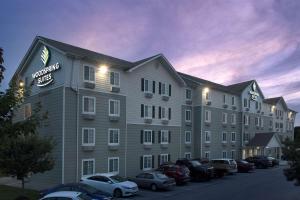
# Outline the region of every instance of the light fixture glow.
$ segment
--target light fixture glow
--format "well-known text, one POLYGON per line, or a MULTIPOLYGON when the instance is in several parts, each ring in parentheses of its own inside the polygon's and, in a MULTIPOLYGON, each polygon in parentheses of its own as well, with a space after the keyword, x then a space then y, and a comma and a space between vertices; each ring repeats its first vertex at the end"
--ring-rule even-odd
POLYGON ((24 82, 21 80, 19 83, 20 88, 21 87, 24 87, 24 82))
POLYGON ((102 74, 104 74, 108 71, 108 67, 105 65, 101 65, 99 68, 99 72, 102 74))
POLYGON ((209 92, 209 88, 205 87, 207 88, 204 88, 203 92, 204 90, 204 93, 208 93, 209 92))

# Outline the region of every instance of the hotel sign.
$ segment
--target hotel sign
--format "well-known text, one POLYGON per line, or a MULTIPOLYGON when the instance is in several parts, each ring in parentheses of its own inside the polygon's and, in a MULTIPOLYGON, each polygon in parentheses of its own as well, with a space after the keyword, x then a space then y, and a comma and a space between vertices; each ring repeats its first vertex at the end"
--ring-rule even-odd
POLYGON ((255 81, 252 85, 251 90, 249 92, 250 95, 252 100, 255 101, 257 101, 258 97, 260 96, 256 89, 257 89, 257 88, 255 81))
POLYGON ((41 60, 43 64, 43 69, 40 70, 32 74, 33 79, 37 80, 37 86, 39 87, 43 87, 48 85, 54 81, 54 78, 52 73, 60 69, 60 65, 61 64, 57 63, 47 66, 50 59, 50 53, 49 49, 45 46, 44 45, 41 56, 41 60))

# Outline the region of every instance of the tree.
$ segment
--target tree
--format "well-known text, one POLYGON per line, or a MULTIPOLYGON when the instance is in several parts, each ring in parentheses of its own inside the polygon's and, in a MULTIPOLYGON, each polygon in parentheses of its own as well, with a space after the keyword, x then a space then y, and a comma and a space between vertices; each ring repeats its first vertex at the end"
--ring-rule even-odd
MULTIPOLYGON (((22 181, 22 188, 24 188, 25 178, 32 174, 38 173, 42 173, 53 168, 54 164, 54 160, 51 154, 51 152, 54 146, 53 140, 50 138, 41 137, 38 131, 39 126, 46 116, 41 114, 41 107, 40 103, 36 104, 31 116, 22 121, 14 122, 14 114, 20 111, 19 109, 29 93, 30 89, 26 89, 26 94, 23 86, 19 84, 17 80, 12 80, 8 89, 4 92, 0 92, 0 141, 1 139, 0 148, 0 171, 7 175, 13 176, 22 181)), ((4 77, 3 73, 5 69, 3 65, 3 51, 0 47, 0 85, 4 77)))
POLYGON ((300 185, 300 138, 298 137, 299 138, 295 138, 295 140, 286 139, 283 143, 284 145, 283 150, 283 154, 285 157, 289 162, 289 168, 285 169, 284 170, 284 174, 286 177, 288 181, 295 181, 295 185, 300 185))

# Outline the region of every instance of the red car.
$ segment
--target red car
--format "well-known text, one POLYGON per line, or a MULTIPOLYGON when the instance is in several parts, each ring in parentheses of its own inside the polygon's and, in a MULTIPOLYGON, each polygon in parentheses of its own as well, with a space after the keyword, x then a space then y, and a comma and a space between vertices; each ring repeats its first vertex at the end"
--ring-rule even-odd
POLYGON ((161 172, 169 177, 174 178, 177 185, 185 184, 186 183, 190 181, 190 175, 189 177, 190 172, 188 168, 187 167, 175 165, 175 164, 166 163, 161 165, 160 165, 158 169, 156 170, 161 172))
POLYGON ((255 165, 252 163, 250 163, 244 160, 237 160, 236 162, 237 164, 238 172, 249 172, 254 170, 255 169, 255 165))

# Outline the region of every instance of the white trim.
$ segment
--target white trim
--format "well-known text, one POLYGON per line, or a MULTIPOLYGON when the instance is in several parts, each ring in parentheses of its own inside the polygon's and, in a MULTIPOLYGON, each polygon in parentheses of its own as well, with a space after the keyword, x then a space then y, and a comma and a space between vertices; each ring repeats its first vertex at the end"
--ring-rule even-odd
POLYGON ((120 74, 121 76, 120 72, 115 71, 111 70, 109 72, 109 84, 114 87, 119 87, 120 88, 121 83, 121 79, 120 74), (111 78, 110 80, 111 73, 115 73, 119 74, 119 84, 118 85, 114 84, 111 84, 111 78))
POLYGON ((185 109, 185 122, 191 122, 192 118, 192 114, 191 109, 185 109), (190 120, 187 120, 187 112, 191 113, 190 114, 190 120))
POLYGON ((231 142, 234 143, 236 142, 236 138, 237 136, 236 132, 231 132, 231 142), (233 133, 235 136, 235 140, 233 140, 233 136, 232 138, 233 133))
POLYGON ((119 165, 120 167, 119 157, 108 157, 108 165, 107 172, 110 173, 115 173, 119 174, 119 165), (110 170, 110 160, 114 160, 117 159, 118 165, 118 170, 116 171, 111 171, 113 172, 108 171, 110 170))
POLYGON ((116 146, 120 145, 120 129, 114 128, 109 128, 108 131, 108 145, 111 146, 116 146), (117 131, 118 137, 118 143, 111 143, 110 140, 110 131, 117 131))
POLYGON ((120 117, 120 100, 113 99, 109 99, 108 114, 109 116, 113 116, 120 117), (117 101, 118 105, 118 109, 117 107, 118 110, 118 113, 116 114, 111 114, 110 111, 110 102, 112 102, 116 103, 117 101))
POLYGON ((204 158, 206 158, 206 154, 208 154, 209 155, 207 159, 210 159, 210 151, 205 151, 204 154, 204 158))
POLYGON ((211 110, 205 110, 204 113, 204 122, 210 123, 211 121, 211 110), (206 113, 208 113, 208 119, 206 119, 206 113))
POLYGON ((222 152, 222 158, 224 159, 228 158, 227 151, 223 150, 222 152), (224 154, 225 153, 226 153, 226 157, 223 156, 224 154))
MULTIPOLYGON (((82 128, 82 146, 95 146, 95 138, 96 140, 95 136, 95 132, 96 132, 95 128, 83 127, 82 128), (93 130, 93 143, 84 143, 84 132, 85 130, 89 130, 87 131, 93 130)), ((89 132, 88 133, 89 135, 89 132)))
POLYGON ((92 96, 82 96, 82 114, 90 114, 95 115, 96 113, 96 97, 92 96), (88 112, 84 111, 84 99, 86 98, 95 100, 94 101, 94 112, 88 112))
MULTIPOLYGON (((89 158, 91 159, 82 159, 81 175, 82 176, 86 176, 84 175, 83 174, 83 163, 87 161, 93 161, 93 173, 91 174, 95 174, 95 159, 93 158, 89 158)), ((90 174, 85 174, 88 175, 90 174)))
POLYGON ((228 113, 224 112, 222 112, 222 119, 222 124, 227 124, 228 120, 228 113), (224 115, 225 117, 224 119, 223 117, 224 115), (225 118, 225 121, 223 121, 224 120, 225 118))
POLYGON ((167 157, 167 161, 168 163, 169 154, 159 154, 160 158, 160 163, 157 163, 160 165, 164 163, 163 161, 162 163, 162 156, 166 156, 167 157))
POLYGON ((143 155, 143 164, 142 162, 143 166, 143 171, 151 170, 152 168, 153 163, 152 162, 152 155, 143 155), (144 162, 146 157, 150 158, 148 157, 150 157, 151 163, 150 169, 149 167, 145 168, 144 166, 145 162, 144 162))
POLYGON ((222 131, 222 135, 221 139, 222 143, 227 143, 227 132, 226 131, 222 131), (223 136, 225 135, 225 139, 226 139, 225 141, 223 136))
POLYGON ((192 140, 192 131, 185 131, 185 144, 191 144, 192 140), (190 135, 190 141, 186 141, 186 138, 188 132, 190 135))
POLYGON ((230 154, 231 159, 235 159, 236 157, 236 150, 232 149, 231 151, 231 155, 230 154), (232 156, 233 154, 232 153, 234 152, 234 156, 232 156))
POLYGON ((207 143, 211 143, 211 131, 204 131, 204 142, 207 143), (206 134, 210 135, 209 136, 209 140, 206 140, 206 134))
POLYGON ((192 90, 188 88, 185 88, 185 99, 188 100, 192 100, 192 90), (187 90, 189 90, 191 94, 191 98, 187 98, 187 90))
POLYGON ((83 67, 83 84, 84 82, 89 83, 94 83, 95 85, 96 79, 96 74, 95 67, 93 66, 91 66, 88 64, 83 63, 82 65, 83 67), (85 80, 85 73, 84 75, 85 71, 85 67, 88 67, 89 69, 89 71, 91 67, 94 71, 94 81, 91 81, 90 79, 91 77, 90 76, 90 70, 89 72, 89 80, 85 80))
POLYGON ((169 130, 159 130, 161 131, 160 138, 161 143, 159 144, 169 144, 169 130), (167 142, 163 142, 162 137, 163 139, 163 132, 167 134, 167 142))
POLYGON ((65 87, 63 87, 63 101, 62 116, 62 184, 64 184, 64 167, 65 169, 64 165, 64 161, 65 157, 64 158, 65 148, 65 87))
POLYGON ((143 132, 143 144, 150 145, 154 144, 153 143, 153 141, 152 134, 153 136, 153 131, 149 129, 144 129, 143 132), (150 132, 151 138, 151 142, 145 142, 145 137, 146 139, 145 134, 145 132, 150 132))
POLYGON ((190 155, 189 158, 192 158, 192 156, 191 152, 185 152, 184 157, 187 158, 187 155, 190 155))
POLYGON ((231 113, 231 122, 232 125, 236 125, 236 113, 231 113), (234 121, 232 121, 232 119, 234 119, 234 121), (233 116, 234 116, 235 117, 233 117, 233 116))

